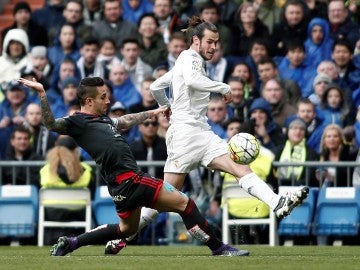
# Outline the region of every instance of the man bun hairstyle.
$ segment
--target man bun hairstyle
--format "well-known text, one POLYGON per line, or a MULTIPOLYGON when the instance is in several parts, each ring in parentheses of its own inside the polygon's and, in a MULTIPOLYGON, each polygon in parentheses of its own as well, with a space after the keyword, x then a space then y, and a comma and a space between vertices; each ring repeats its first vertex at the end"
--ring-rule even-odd
POLYGON ((199 17, 197 16, 193 16, 189 19, 188 24, 188 28, 182 30, 186 35, 188 43, 190 46, 193 42, 193 37, 196 36, 200 39, 204 36, 204 32, 206 29, 216 33, 218 33, 218 31, 217 27, 213 24, 209 22, 206 22, 199 17))

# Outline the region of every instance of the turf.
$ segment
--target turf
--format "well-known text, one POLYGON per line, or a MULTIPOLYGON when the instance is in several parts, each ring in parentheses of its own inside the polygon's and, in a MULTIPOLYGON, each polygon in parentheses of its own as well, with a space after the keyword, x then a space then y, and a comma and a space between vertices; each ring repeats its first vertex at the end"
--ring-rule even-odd
POLYGON ((0 246, 0 269, 35 269, 39 270, 44 269, 50 270, 65 269, 94 269, 98 270, 109 269, 123 269, 130 270, 135 269, 158 270, 182 270, 193 269, 200 270, 204 269, 208 270, 217 269, 221 270, 240 269, 260 269, 264 270, 277 269, 308 269, 325 270, 338 269, 342 270, 351 269, 360 269, 360 246, 343 246, 339 247, 325 246, 305 246, 283 247, 253 246, 241 247, 246 248, 252 253, 249 257, 212 257, 206 246, 129 246, 116 256, 103 256, 103 246, 84 247, 75 251, 71 255, 63 257, 49 257, 49 247, 40 247, 26 246, 18 247, 0 246))

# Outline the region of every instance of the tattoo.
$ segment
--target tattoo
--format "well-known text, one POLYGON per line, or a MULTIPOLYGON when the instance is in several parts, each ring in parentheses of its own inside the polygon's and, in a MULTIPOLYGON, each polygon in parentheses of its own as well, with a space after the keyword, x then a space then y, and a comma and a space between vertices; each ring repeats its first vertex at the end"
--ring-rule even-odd
POLYGON ((46 95, 44 95, 40 97, 40 105, 42 114, 43 122, 47 129, 54 131, 60 134, 66 134, 66 129, 65 122, 62 118, 55 120, 49 104, 46 95))
POLYGON ((141 123, 152 116, 151 112, 147 111, 143 112, 130 114, 125 115, 117 118, 118 122, 118 127, 116 127, 120 130, 126 130, 132 127, 141 123))

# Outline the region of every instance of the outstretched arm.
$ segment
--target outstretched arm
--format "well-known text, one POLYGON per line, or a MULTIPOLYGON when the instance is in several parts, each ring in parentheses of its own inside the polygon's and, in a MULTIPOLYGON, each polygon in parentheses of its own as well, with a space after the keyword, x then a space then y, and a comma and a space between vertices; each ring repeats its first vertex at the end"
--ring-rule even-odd
POLYGON ((36 79, 30 80, 25 79, 21 77, 18 81, 18 82, 26 86, 31 88, 38 93, 40 100, 40 105, 42 114, 43 122, 47 129, 54 131, 60 134, 66 134, 66 129, 65 120, 61 118, 55 120, 48 101, 43 85, 35 80, 36 79))
POLYGON ((122 131, 130 128, 141 123, 147 119, 148 119, 161 113, 164 113, 169 110, 167 106, 162 106, 162 107, 152 110, 150 110, 138 113, 129 114, 116 118, 118 122, 117 125, 118 130, 122 131))

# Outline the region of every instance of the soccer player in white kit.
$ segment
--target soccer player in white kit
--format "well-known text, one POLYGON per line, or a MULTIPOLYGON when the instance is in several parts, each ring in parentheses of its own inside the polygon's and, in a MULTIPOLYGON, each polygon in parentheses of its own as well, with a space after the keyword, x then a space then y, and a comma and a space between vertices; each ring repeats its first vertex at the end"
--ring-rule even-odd
MULTIPOLYGON (((231 102, 231 93, 229 85, 209 79, 206 75, 205 62, 213 57, 219 38, 219 34, 215 25, 203 21, 194 15, 189 21, 189 27, 185 30, 191 47, 181 53, 172 69, 152 83, 150 88, 159 105, 166 105, 170 108, 167 113, 171 124, 166 135, 166 140, 168 156, 164 169, 164 180, 181 190, 186 176, 191 170, 201 165, 216 170, 224 171, 233 175, 237 178, 240 186, 250 194, 263 201, 274 211, 277 217, 281 218, 286 216, 307 197, 309 189, 305 187, 296 192, 283 196, 277 194, 246 165, 240 165, 231 160, 227 153, 227 143, 214 133, 208 124, 206 115, 211 93, 221 93, 226 103, 231 102), (172 101, 171 104, 165 93, 167 86, 172 89, 172 101)), ((139 230, 150 222, 157 216, 157 211, 149 208, 143 208, 139 230)), ((104 253, 110 254, 116 254, 126 245, 119 240, 113 240, 108 243, 104 253)))

